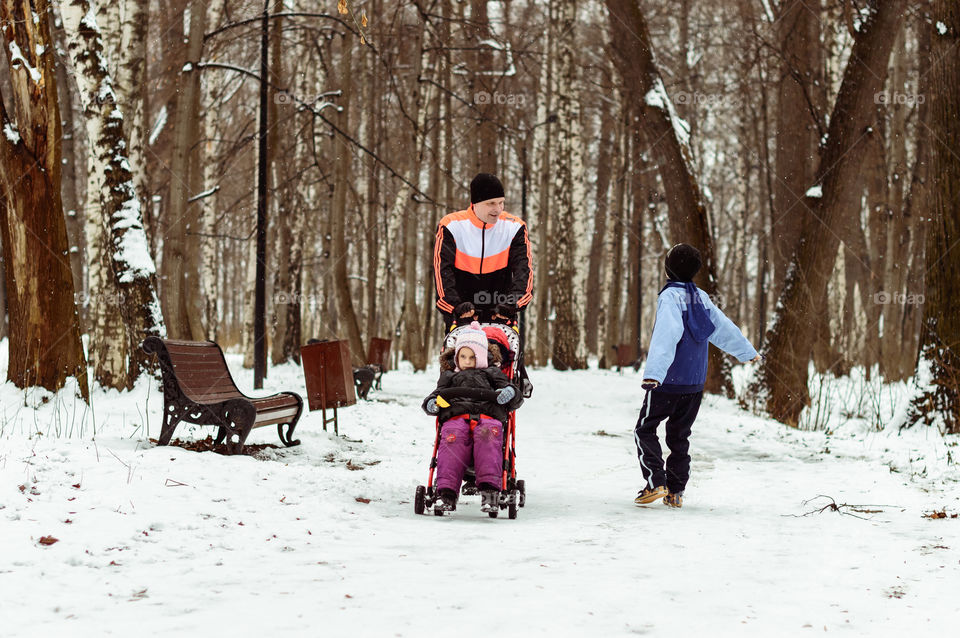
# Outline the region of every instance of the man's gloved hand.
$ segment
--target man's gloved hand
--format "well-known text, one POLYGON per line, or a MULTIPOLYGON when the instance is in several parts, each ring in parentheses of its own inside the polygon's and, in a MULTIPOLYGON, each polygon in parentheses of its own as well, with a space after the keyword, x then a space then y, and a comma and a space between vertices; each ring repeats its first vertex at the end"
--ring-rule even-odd
POLYGON ((516 393, 515 389, 511 386, 507 386, 497 391, 497 404, 503 405, 507 403, 514 398, 516 393))
POLYGON ((495 312, 495 316, 499 315, 509 320, 517 319, 516 318, 518 310, 516 304, 510 304, 500 303, 496 305, 495 312))
POLYGON ((473 303, 468 301, 463 301, 454 308, 453 315, 457 319, 473 316, 475 316, 475 307, 473 303))
POLYGON ((426 405, 426 409, 429 414, 438 414, 440 410, 435 399, 431 398, 426 405))
POLYGON ((644 390, 652 390, 658 387, 661 384, 657 381, 652 379, 644 379, 641 386, 644 390))

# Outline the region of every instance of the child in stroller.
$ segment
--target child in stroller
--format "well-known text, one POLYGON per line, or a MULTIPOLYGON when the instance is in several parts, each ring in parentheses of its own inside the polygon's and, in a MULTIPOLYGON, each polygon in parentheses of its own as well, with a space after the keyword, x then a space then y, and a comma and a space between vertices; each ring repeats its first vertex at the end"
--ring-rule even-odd
MULTIPOLYGON (((469 326, 458 330, 453 347, 444 349, 440 356, 441 374, 436 388, 423 402, 423 409, 429 414, 437 416, 440 427, 436 463, 437 477, 435 514, 455 510, 461 483, 468 467, 473 464, 482 500, 481 511, 494 514, 499 507, 503 459, 504 430, 511 412, 521 405, 523 399, 501 369, 505 354, 512 359, 512 355, 502 339, 488 340, 487 334, 476 321, 469 326)), ((488 328, 495 337, 499 328, 488 328)))

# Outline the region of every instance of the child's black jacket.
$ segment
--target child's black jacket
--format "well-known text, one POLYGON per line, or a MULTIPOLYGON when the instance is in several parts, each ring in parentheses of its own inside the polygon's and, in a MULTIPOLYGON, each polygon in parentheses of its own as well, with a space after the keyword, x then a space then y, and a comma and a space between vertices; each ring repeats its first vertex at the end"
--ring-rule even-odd
MULTIPOLYGON (((441 373, 435 390, 423 400, 422 407, 426 413, 426 405, 430 400, 442 395, 445 388, 469 388, 497 390, 511 385, 510 381, 498 366, 500 359, 499 350, 491 347, 489 351, 490 368, 455 371, 453 349, 444 350, 440 356, 441 373)), ((484 414, 505 423, 509 413, 519 407, 524 402, 519 390, 512 400, 503 406, 495 401, 484 401, 466 398, 448 399, 450 407, 442 408, 437 415, 441 423, 463 414, 484 414)))

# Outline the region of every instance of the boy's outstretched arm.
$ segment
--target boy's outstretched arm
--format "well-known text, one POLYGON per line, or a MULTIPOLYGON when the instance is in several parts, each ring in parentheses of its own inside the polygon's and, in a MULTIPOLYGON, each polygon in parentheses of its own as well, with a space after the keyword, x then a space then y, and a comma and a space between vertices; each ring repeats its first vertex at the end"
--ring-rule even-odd
POLYGON ((681 307, 674 300, 665 300, 662 294, 658 301, 654 328, 642 379, 656 381, 662 383, 670 366, 674 360, 677 344, 682 337, 684 330, 681 307))
POLYGON ((759 355, 754 347, 741 331, 713 302, 708 301, 711 311, 711 318, 716 328, 709 338, 709 342, 725 352, 734 356, 742 363, 757 359, 759 355))

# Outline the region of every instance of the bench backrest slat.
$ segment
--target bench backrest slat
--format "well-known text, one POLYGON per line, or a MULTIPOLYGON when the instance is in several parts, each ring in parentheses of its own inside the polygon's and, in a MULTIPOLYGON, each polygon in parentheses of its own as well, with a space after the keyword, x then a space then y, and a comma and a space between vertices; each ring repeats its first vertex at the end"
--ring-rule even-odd
POLYGON ((179 385, 183 393, 190 399, 198 403, 206 403, 223 401, 236 396, 242 396, 231 376, 221 349, 216 344, 208 342, 195 342, 167 341, 165 345, 179 385))

